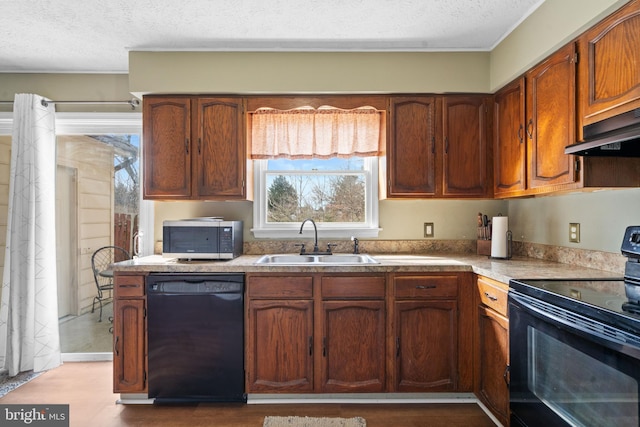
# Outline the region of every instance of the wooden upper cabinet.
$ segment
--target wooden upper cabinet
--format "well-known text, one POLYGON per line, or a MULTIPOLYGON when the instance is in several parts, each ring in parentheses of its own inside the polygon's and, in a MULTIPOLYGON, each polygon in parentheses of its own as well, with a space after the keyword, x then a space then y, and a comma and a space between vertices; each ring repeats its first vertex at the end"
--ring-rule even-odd
POLYGON ((242 98, 198 98, 193 101, 196 103, 194 121, 197 137, 196 187, 195 191, 199 198, 243 198, 245 194, 245 175, 246 153, 244 139, 244 126, 242 102, 242 98))
POLYGON ((485 197, 492 190, 487 163, 488 102, 490 98, 483 96, 448 96, 443 98, 442 104, 443 134, 443 196, 470 196, 485 197))
POLYGON ((485 197, 491 194, 490 178, 491 174, 487 166, 488 96, 436 96, 390 97, 390 120, 387 156, 388 191, 386 196, 400 198, 465 197, 485 197))
POLYGON ((494 142, 493 158, 494 162, 494 196, 499 197, 509 196, 524 191, 526 187, 526 175, 527 167, 525 132, 525 82, 523 76, 502 89, 494 96, 494 112, 493 116, 494 142))
POLYGON ((206 98, 187 96, 145 96, 143 105, 144 161, 144 198, 149 199, 183 200, 194 199, 215 200, 246 199, 246 151, 243 102, 242 98, 206 98))
POLYGON ((581 35, 578 40, 580 63, 578 67, 579 79, 579 103, 581 124, 580 129, 585 125, 640 107, 640 0, 634 0, 629 3, 581 35))
POLYGON ((426 96, 422 97, 390 97, 390 127, 387 153, 388 197, 400 197, 415 198, 435 196, 438 190, 436 182, 436 97, 426 96))
POLYGON ((576 67, 575 43, 570 43, 556 52, 544 61, 526 73, 527 122, 525 126, 528 138, 528 155, 529 163, 528 184, 533 193, 560 190, 565 185, 573 184, 579 180, 576 156, 563 154, 566 146, 575 143, 575 131, 576 127, 575 114, 575 71, 576 67))
POLYGON ((191 101, 189 97, 145 97, 143 105, 143 128, 144 146, 143 151, 144 173, 143 198, 148 199, 187 199, 191 197, 191 128, 190 124, 191 110, 191 101))

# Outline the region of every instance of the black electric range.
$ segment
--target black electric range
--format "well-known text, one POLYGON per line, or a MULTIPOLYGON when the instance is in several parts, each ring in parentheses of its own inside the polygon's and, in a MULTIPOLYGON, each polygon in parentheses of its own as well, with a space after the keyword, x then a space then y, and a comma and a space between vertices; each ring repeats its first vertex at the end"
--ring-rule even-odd
POLYGON ((623 278, 615 279, 533 279, 511 280, 509 287, 513 290, 545 302, 550 305, 560 307, 566 310, 624 330, 631 333, 640 335, 640 307, 634 304, 630 304, 625 294, 625 283, 623 278))

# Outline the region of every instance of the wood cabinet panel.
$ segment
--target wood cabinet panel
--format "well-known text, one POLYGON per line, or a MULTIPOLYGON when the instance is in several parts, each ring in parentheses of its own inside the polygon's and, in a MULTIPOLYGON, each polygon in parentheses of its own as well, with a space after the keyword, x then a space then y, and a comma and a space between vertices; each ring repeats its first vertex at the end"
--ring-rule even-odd
POLYGON ((191 114, 191 102, 189 97, 159 97, 149 98, 145 97, 143 104, 143 128, 144 148, 143 152, 144 170, 144 176, 143 197, 149 199, 158 198, 187 199, 191 197, 191 130, 190 126, 191 114))
POLYGON ((116 273, 115 286, 114 285, 115 298, 142 297, 145 295, 145 276, 141 275, 124 275, 116 273))
POLYGON ((509 345, 508 318, 480 305, 478 309, 478 328, 479 340, 478 354, 477 393, 479 398, 504 426, 509 426, 509 402, 508 371, 509 357, 508 353, 509 345))
POLYGON ((494 144, 493 156, 494 162, 494 195, 499 198, 523 192, 526 188, 527 156, 524 124, 525 122, 525 81, 522 77, 507 85, 494 96, 494 112, 493 116, 494 144))
POLYGON ((458 276, 430 275, 413 275, 411 276, 402 276, 394 278, 394 287, 395 295, 396 299, 413 298, 456 298, 458 294, 458 276))
POLYGON ((581 126, 596 122, 633 109, 640 107, 640 36, 640 1, 634 0, 629 3, 582 34, 578 40, 580 58, 579 71, 579 90, 581 126))
POLYGON ((243 111, 243 102, 241 98, 196 98, 195 103, 195 127, 197 136, 196 153, 197 157, 196 168, 196 186, 195 193, 200 198, 243 198, 245 194, 245 166, 247 156, 245 150, 244 137, 245 129, 243 111))
POLYGON ((443 134, 444 145, 443 156, 443 196, 473 196, 484 197, 488 195, 489 187, 488 155, 487 150, 488 110, 488 97, 482 96, 446 96, 442 100, 443 134))
POLYGON ((145 326, 145 301, 141 299, 115 299, 114 304, 114 327, 113 331, 114 345, 113 353, 114 379, 114 393, 138 393, 145 392, 147 387, 146 378, 145 326))
POLYGON ((242 97, 210 98, 191 96, 160 96, 150 95, 143 98, 144 162, 144 198, 163 200, 214 200, 245 199, 247 195, 246 185, 247 161, 243 101, 242 97))
POLYGON ((281 299, 310 299, 313 295, 313 276, 297 276, 293 275, 281 276, 258 276, 252 275, 247 278, 250 283, 247 291, 250 299, 262 298, 281 299))
POLYGON ((322 301, 322 348, 321 371, 321 392, 384 392, 386 382, 385 323, 385 301, 322 301))
POLYGON ((439 191, 436 181, 436 97, 428 96, 421 97, 390 97, 390 117, 389 136, 387 149, 388 197, 416 197, 435 196, 439 191))
POLYGON ((323 299, 383 299, 385 295, 385 278, 382 276, 323 276, 321 279, 321 295, 323 299))
POLYGON ((247 336, 247 392, 309 392, 313 390, 313 300, 287 300, 283 301, 265 300, 249 301, 250 332, 247 336))
POLYGON ((575 142, 575 102, 575 45, 571 43, 556 52, 547 59, 526 73, 527 97, 527 123, 529 171, 528 184, 531 189, 538 190, 560 189, 562 185, 575 183, 580 178, 576 171, 576 156, 563 154, 565 147, 575 142))
POLYGON ((481 303, 500 314, 507 317, 508 295, 508 286, 484 277, 478 277, 477 282, 478 297, 479 297, 481 303))
POLYGON ((396 379, 395 390, 401 392, 457 391, 458 348, 457 343, 457 301, 399 301, 395 303, 396 321, 396 379))

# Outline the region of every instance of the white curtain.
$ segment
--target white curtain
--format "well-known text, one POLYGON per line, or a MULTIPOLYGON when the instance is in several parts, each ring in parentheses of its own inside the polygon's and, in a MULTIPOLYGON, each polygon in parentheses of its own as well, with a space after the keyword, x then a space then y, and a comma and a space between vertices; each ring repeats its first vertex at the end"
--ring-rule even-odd
POLYGON ((282 157, 291 158, 319 158, 365 156, 378 156, 383 152, 384 112, 370 107, 363 107, 350 110, 344 110, 327 106, 316 109, 307 107, 290 110, 277 110, 269 108, 261 108, 251 113, 251 159, 265 159, 282 157))
POLYGON ((0 360, 11 376, 30 370, 38 372, 56 367, 61 364, 61 357, 58 324, 55 222, 55 176, 56 168, 55 111, 52 103, 47 107, 42 105, 42 97, 31 94, 16 94, 14 104, 6 245, 0 312, 0 360))

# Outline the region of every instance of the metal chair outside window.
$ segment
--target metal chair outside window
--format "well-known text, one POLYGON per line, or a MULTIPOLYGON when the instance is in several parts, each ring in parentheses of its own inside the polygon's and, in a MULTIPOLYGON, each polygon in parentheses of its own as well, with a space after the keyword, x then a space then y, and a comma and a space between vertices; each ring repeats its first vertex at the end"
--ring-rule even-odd
POLYGON ((93 300, 91 313, 94 313, 96 302, 100 303, 99 304, 100 313, 98 322, 102 322, 103 301, 112 298, 111 295, 105 296, 105 292, 112 292, 114 287, 113 272, 110 267, 113 263, 129 259, 131 258, 129 252, 122 248, 117 246, 106 246, 100 248, 94 252, 91 258, 91 264, 95 282, 97 287, 97 294, 93 300))

